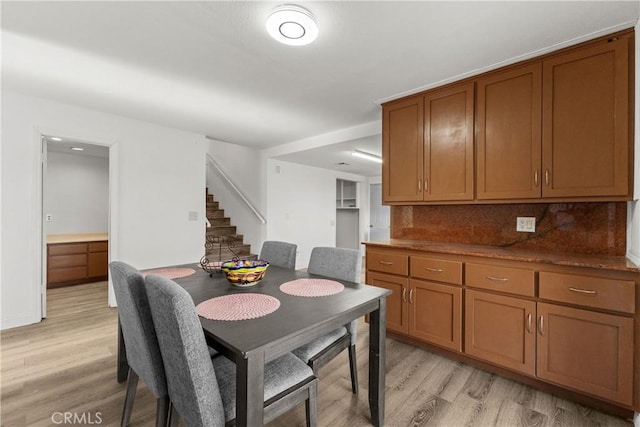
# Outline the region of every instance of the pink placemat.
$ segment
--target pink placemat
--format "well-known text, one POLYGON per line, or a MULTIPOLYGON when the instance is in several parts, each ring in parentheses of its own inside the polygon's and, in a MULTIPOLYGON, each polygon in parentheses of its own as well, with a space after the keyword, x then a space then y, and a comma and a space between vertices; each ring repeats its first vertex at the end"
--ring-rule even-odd
POLYGON ((199 304, 196 309, 199 316, 212 320, 220 320, 229 321, 253 319, 265 316, 277 310, 280 306, 280 302, 277 298, 267 295, 252 293, 239 293, 213 298, 205 301, 199 304))
POLYGON ((279 289, 284 293, 291 295, 305 297, 315 297, 332 295, 342 292, 345 286, 338 282, 332 280, 322 279, 303 278, 287 282, 281 285, 279 289))
POLYGON ((197 272, 193 269, 189 268, 163 268, 161 269, 148 270, 141 273, 145 276, 150 275, 150 274, 162 276, 169 279, 175 279, 189 276, 197 272))

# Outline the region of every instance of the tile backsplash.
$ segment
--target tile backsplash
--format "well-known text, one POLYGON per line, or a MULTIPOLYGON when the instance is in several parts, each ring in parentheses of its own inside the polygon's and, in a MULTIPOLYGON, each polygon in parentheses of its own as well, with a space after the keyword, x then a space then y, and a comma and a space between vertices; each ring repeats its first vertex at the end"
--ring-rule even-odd
POLYGON ((626 237, 627 207, 625 202, 593 203, 521 204, 487 205, 398 206, 392 206, 391 211, 391 238, 440 242, 470 244, 583 254, 623 256, 626 252, 626 237), (536 217, 536 231, 532 233, 516 232, 516 217, 536 217))

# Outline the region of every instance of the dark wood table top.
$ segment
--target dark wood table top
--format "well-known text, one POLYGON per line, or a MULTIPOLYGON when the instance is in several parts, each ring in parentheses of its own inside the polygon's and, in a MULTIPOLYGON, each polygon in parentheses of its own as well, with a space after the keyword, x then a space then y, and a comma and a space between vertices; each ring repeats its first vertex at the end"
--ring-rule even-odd
POLYGON ((377 306, 379 300, 386 297, 391 292, 385 289, 367 285, 337 280, 346 287, 343 291, 335 295, 316 297, 300 297, 283 293, 279 288, 281 284, 295 279, 312 277, 324 278, 301 271, 270 266, 261 282, 255 286, 243 288, 232 285, 226 279, 223 273, 214 273, 212 277, 200 268, 192 265, 185 265, 196 269, 196 273, 190 276, 174 280, 189 292, 196 305, 210 298, 237 293, 256 293, 270 295, 280 300, 281 305, 275 312, 259 318, 239 321, 222 321, 200 318, 206 337, 213 340, 211 344, 230 358, 245 357, 251 352, 262 351, 268 361, 290 350, 370 312, 377 306))

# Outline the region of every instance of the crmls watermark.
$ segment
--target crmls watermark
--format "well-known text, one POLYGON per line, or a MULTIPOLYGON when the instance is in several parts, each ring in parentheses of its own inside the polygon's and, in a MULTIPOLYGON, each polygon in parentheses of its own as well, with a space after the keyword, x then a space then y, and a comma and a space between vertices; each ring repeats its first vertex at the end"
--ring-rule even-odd
POLYGON ((51 417, 53 424, 60 425, 100 425, 103 421, 101 412, 54 412, 51 417))

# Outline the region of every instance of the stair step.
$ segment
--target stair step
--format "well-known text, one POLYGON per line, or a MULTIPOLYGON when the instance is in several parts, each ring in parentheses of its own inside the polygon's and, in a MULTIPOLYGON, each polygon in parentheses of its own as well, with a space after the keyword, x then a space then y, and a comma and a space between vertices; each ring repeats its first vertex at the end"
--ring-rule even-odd
POLYGON ((213 195, 211 195, 207 194, 206 197, 206 202, 214 202, 214 200, 213 195))
POLYGON ((208 201, 207 200, 206 205, 207 210, 212 209, 218 209, 219 207, 219 202, 213 201, 208 201))
POLYGON ((224 210, 220 209, 210 209, 212 210, 207 209, 206 213, 206 217, 210 219, 213 218, 220 218, 225 216, 224 214, 224 210))
POLYGON ((244 259, 250 259, 244 257, 253 256, 257 256, 250 253, 250 245, 243 244, 233 248, 233 251, 228 248, 229 247, 224 247, 220 250, 216 248, 211 250, 207 250, 205 254, 210 261, 227 260, 231 259, 236 256, 240 257, 244 259))
POLYGON ((236 226, 226 225, 220 226, 216 226, 212 225, 212 227, 207 227, 206 232, 206 236, 232 236, 236 234, 236 226))
POLYGON ((230 218, 226 217, 210 217, 208 216, 209 221, 212 226, 227 226, 231 225, 230 222, 230 218))

